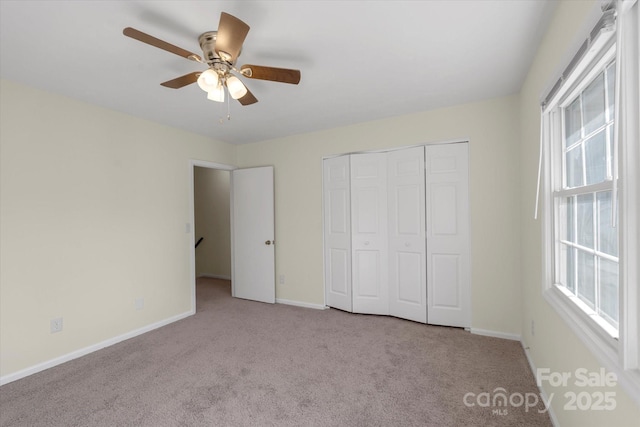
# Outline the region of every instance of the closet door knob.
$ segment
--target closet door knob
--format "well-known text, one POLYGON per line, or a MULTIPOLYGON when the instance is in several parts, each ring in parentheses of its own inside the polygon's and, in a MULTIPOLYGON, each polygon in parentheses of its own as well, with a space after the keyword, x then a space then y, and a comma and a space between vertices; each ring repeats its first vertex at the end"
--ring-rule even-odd
POLYGON ((273 242, 269 240, 267 240, 266 242, 265 240, 265 245, 271 245, 273 242))

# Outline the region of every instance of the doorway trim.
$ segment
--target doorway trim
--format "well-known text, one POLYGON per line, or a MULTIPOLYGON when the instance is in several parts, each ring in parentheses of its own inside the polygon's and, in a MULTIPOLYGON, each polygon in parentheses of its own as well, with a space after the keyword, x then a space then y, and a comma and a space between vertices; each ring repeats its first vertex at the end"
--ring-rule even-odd
POLYGON ((189 258, 191 298, 191 314, 196 314, 196 294, 195 239, 195 200, 194 196, 195 182, 195 167, 201 167, 211 169, 224 170, 230 172, 238 168, 236 166, 201 160, 189 159, 189 221, 185 227, 188 234, 190 234, 189 242, 189 258))

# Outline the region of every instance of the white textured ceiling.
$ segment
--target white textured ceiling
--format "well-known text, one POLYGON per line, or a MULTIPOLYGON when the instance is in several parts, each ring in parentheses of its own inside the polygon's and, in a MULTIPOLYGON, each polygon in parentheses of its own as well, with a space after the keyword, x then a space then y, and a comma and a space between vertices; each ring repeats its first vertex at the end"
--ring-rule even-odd
POLYGON ((518 92, 555 6, 552 0, 306 1, 1 1, 0 6, 0 77, 231 143, 247 143, 507 95, 518 92), (248 79, 243 80, 260 102, 249 106, 211 102, 196 84, 177 90, 161 87, 160 83, 193 71, 204 70, 202 65, 123 36, 122 29, 129 26, 199 54, 198 34, 216 29, 222 10, 239 18, 251 26, 238 62, 300 69, 302 76, 299 86, 248 79), (225 119, 229 109, 232 120, 225 119))

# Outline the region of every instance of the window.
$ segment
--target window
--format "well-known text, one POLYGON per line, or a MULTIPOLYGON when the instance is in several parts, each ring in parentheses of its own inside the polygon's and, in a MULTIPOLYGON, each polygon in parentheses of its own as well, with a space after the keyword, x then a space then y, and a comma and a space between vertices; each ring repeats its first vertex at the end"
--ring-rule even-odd
POLYGON ((553 151, 557 156, 556 161, 560 163, 560 173, 555 176, 553 190, 555 245, 554 282, 587 314, 591 317, 612 337, 618 338, 619 310, 618 248, 618 228, 612 226, 613 165, 615 61, 610 60, 613 50, 604 59, 604 65, 591 69, 597 75, 589 81, 583 81, 577 88, 578 93, 561 104, 559 109, 561 128, 561 137, 553 151))
POLYGON ((620 384, 640 405, 640 218, 640 98, 638 20, 638 0, 623 0, 607 10, 542 104, 541 154, 544 266, 543 296, 604 367, 616 373, 620 384))

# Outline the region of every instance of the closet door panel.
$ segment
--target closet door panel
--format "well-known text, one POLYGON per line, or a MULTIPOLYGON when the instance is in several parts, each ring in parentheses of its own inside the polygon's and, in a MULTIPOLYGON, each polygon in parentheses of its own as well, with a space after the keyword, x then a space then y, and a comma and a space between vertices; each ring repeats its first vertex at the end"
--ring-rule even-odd
POLYGON ((376 250, 367 250, 355 249, 354 270, 356 276, 354 282, 358 283, 357 296, 361 298, 380 299, 382 283, 380 278, 381 274, 379 266, 383 262, 380 258, 380 251, 376 250))
MULTIPOLYGON (((417 274, 422 272, 422 263, 424 263, 424 255, 413 252, 397 251, 395 263, 398 266, 395 281, 397 284, 397 302, 420 305, 424 302, 423 288, 427 289, 422 274, 417 274)), ((402 311, 390 313, 399 317, 404 317, 402 311)))
POLYGON ((415 147, 387 153, 388 175, 388 208, 389 252, 389 310, 391 315, 424 323, 427 319, 426 284, 425 207, 424 147, 415 147))
POLYGON ((470 327, 469 230, 468 171, 468 143, 463 143, 426 146, 427 242, 428 302, 428 323, 451 326, 470 327))
POLYGON ((352 271, 353 311, 358 313, 381 314, 389 314, 388 287, 388 250, 387 227, 387 188, 386 153, 371 153, 350 155, 351 167, 351 239, 353 266, 352 271))
POLYGON ((347 311, 352 311, 352 271, 351 248, 351 221, 350 168, 349 155, 324 160, 323 167, 324 248, 325 272, 325 303, 329 306, 347 311))
MULTIPOLYGON (((330 248, 328 251, 328 268, 327 272, 329 281, 329 290, 331 294, 333 294, 350 298, 350 274, 351 270, 350 266, 351 260, 350 253, 346 250, 338 248, 330 248)), ((334 304, 328 304, 328 305, 350 311, 350 304, 344 307, 339 307, 334 304)))

